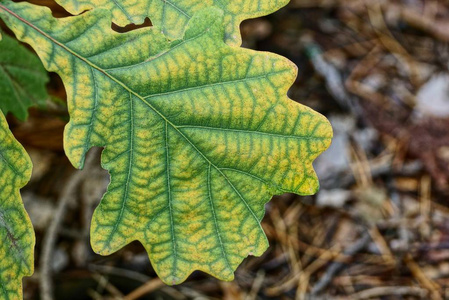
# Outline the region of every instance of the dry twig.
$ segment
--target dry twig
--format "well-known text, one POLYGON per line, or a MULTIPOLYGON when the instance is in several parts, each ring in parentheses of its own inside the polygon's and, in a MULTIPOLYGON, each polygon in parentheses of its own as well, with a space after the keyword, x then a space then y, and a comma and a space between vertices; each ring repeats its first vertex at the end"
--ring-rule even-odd
POLYGON ((42 300, 53 300, 53 286, 51 277, 52 275, 52 263, 53 253, 59 231, 68 206, 71 201, 74 201, 75 196, 75 192, 81 182, 84 178, 87 172, 90 172, 99 155, 101 149, 96 148, 88 153, 84 169, 85 170, 74 172, 67 181, 62 193, 59 198, 57 208, 53 219, 52 220, 44 237, 40 261, 40 293, 42 300))

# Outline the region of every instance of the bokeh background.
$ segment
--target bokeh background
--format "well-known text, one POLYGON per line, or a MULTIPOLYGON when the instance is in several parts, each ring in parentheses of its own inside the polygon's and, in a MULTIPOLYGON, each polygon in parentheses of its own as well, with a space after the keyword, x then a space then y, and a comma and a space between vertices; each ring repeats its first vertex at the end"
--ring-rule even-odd
MULTIPOLYGON (((262 224, 270 241, 270 248, 261 258, 250 257, 238 268, 234 282, 221 282, 198 271, 180 286, 165 286, 157 277, 142 246, 137 241, 111 256, 103 257, 92 252, 89 242, 90 218, 108 184, 108 174, 99 167, 99 150, 90 151, 91 161, 82 172, 74 170, 62 151, 62 130, 68 118, 62 81, 53 73, 48 87, 53 99, 44 110, 32 110, 29 120, 22 123, 8 116, 14 134, 29 152, 35 166, 31 182, 23 190, 23 198, 37 233, 35 275, 24 280, 24 299, 48 299, 48 283, 53 282, 55 299, 227 299, 449 299, 449 0, 293 0, 286 7, 269 16, 244 22, 241 27, 245 48, 278 53, 287 57, 299 66, 298 79, 289 92, 291 98, 315 109, 328 117, 333 125, 335 135, 332 146, 314 163, 322 186, 316 196, 304 197, 288 194, 274 198, 267 206, 267 212, 262 224)), ((70 15, 51 0, 30 1, 51 7, 56 18, 70 15)), ((113 26, 118 31, 130 30, 134 27, 121 28, 113 26)), ((152 25, 148 19, 143 26, 152 25)))

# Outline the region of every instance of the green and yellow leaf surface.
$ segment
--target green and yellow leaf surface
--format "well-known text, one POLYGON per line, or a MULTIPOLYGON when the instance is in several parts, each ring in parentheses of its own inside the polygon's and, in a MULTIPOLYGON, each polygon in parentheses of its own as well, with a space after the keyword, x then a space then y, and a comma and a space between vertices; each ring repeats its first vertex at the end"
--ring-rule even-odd
POLYGON ((40 106, 44 105, 48 96, 45 85, 48 81, 48 77, 47 73, 39 59, 32 52, 21 45, 14 39, 6 35, 2 35, 3 39, 0 40, 0 109, 6 114, 11 111, 19 120, 25 120, 28 115, 28 108, 35 105, 40 106))
POLYGON ((19 191, 30 179, 32 166, 31 162, 27 154, 21 145, 15 140, 1 111, 0 112, 0 299, 16 300, 22 298, 22 277, 32 275, 34 268, 33 264, 34 258, 34 251, 35 237, 31 222, 24 208, 19 191))
POLYGON ((223 280, 232 280, 237 267, 247 255, 261 255, 269 245, 260 223, 264 215, 264 206, 274 194, 289 192, 305 195, 316 193, 319 185, 311 163, 329 145, 332 134, 331 126, 324 117, 310 109, 289 99, 286 94, 296 76, 296 66, 281 56, 229 46, 223 42, 225 12, 216 8, 204 9, 191 17, 183 39, 171 41, 156 28, 144 28, 121 34, 111 30, 111 11, 96 9, 75 17, 54 19, 49 9, 28 4, 1 1, 0 16, 22 41, 30 44, 41 58, 47 70, 57 72, 63 79, 68 94, 68 106, 71 119, 65 130, 65 150, 74 167, 82 167, 86 153, 93 146, 105 147, 102 156, 102 166, 110 172, 111 180, 108 190, 94 213, 91 230, 91 243, 96 252, 105 255, 113 253, 134 240, 140 241, 146 249, 154 268, 163 281, 169 284, 181 283, 195 270, 201 270, 223 280))
POLYGON ((79 14, 86 10, 97 8, 102 8, 110 10, 113 16, 112 21, 121 26, 124 26, 131 23, 139 24, 143 22, 146 17, 150 18, 153 25, 159 28, 168 38, 173 39, 182 38, 187 24, 195 13, 205 8, 214 7, 222 9, 224 13, 225 33, 224 38, 228 44, 238 46, 241 44, 239 25, 244 20, 267 15, 279 9, 287 4, 290 0, 146 0, 142 1, 136 0, 58 0, 56 1, 73 14, 79 14))

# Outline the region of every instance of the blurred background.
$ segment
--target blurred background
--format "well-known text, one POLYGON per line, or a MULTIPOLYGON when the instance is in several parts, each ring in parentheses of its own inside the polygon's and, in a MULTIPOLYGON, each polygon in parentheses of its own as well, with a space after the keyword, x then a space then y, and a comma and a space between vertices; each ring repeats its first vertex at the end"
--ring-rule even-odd
MULTIPOLYGON (((75 171, 64 155, 62 145, 62 130, 68 119, 62 82, 57 75, 51 74, 48 89, 55 101, 49 101, 46 109, 34 109, 25 123, 8 116, 14 134, 30 153, 34 166, 32 180, 22 191, 24 202, 34 224, 37 236, 35 275, 24 280, 24 299, 44 299, 52 281, 56 299, 245 299, 449 299, 449 5, 448 0, 292 0, 290 4, 270 16, 246 21, 241 26, 244 47, 281 54, 299 66, 298 79, 289 92, 289 97, 326 115, 333 125, 335 136, 331 147, 314 163, 322 186, 316 196, 304 197, 288 194, 274 198, 267 206, 267 212, 262 224, 271 246, 261 258, 250 257, 238 268, 234 282, 222 282, 196 271, 183 285, 168 287, 157 278, 141 245, 135 242, 111 256, 103 257, 92 252, 89 242, 89 229, 91 216, 109 181, 107 173, 99 167, 99 150, 90 151, 91 160, 83 172, 75 171)), ((50 0, 30 1, 52 7, 56 17, 70 15, 50 0)), ((112 26, 120 31, 132 29, 112 26)))

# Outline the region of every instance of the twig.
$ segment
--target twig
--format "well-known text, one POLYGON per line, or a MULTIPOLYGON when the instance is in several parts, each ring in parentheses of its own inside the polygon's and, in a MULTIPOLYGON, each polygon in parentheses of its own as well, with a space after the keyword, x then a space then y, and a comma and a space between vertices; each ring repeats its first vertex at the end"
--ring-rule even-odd
POLYGON ((396 40, 394 36, 388 28, 385 22, 382 11, 382 6, 379 0, 373 1, 365 0, 368 16, 375 33, 378 35, 380 41, 384 48, 391 52, 395 57, 407 67, 406 70, 409 74, 409 77, 412 83, 417 86, 419 82, 419 73, 417 63, 414 59, 402 45, 396 40))
POLYGON ((326 86, 329 92, 339 105, 351 111, 355 116, 362 117, 362 111, 358 103, 355 98, 347 93, 343 80, 340 73, 335 66, 325 60, 323 56, 323 53, 319 45, 313 41, 312 37, 307 35, 301 38, 304 45, 304 47, 316 72, 322 76, 326 82, 326 86))
POLYGON ((111 295, 113 299, 120 300, 118 299, 123 299, 123 294, 113 285, 109 282, 108 278, 104 276, 97 273, 98 274, 93 274, 92 277, 98 282, 98 286, 97 291, 97 293, 100 287, 100 290, 106 290, 111 295))
POLYGON ((410 270, 413 275, 420 284, 429 291, 430 295, 430 299, 435 300, 441 300, 443 299, 439 292, 441 289, 441 287, 426 275, 421 269, 418 264, 414 261, 412 256, 409 254, 407 254, 404 259, 407 266, 410 270))
POLYGON ((355 294, 351 295, 350 299, 369 299, 394 295, 399 296, 403 296, 407 295, 412 296, 416 296, 422 299, 426 297, 428 293, 425 289, 417 287, 399 287, 395 286, 393 287, 377 287, 361 291, 355 294))
POLYGON ((265 277, 265 272, 263 271, 259 271, 257 274, 256 278, 254 280, 249 294, 246 296, 245 300, 255 300, 257 299, 257 295, 263 284, 265 277))
POLYGON ((145 283, 151 279, 150 277, 141 273, 130 270, 115 267, 106 265, 102 265, 90 264, 88 266, 89 271, 93 272, 97 272, 103 274, 112 275, 129 278, 129 279, 143 283, 145 283))
POLYGON ((375 243, 381 254, 386 263, 389 264, 393 266, 395 262, 394 256, 389 247, 383 236, 381 235, 376 226, 373 226, 369 231, 369 233, 372 239, 375 243))
MULTIPOLYGON (((319 179, 322 189, 348 188, 352 184, 356 183, 356 179, 353 172, 349 172, 340 176, 334 176, 334 175, 319 179)), ((391 161, 388 156, 387 158, 377 161, 370 160, 370 178, 376 178, 383 175, 393 172, 392 168, 391 161)))
POLYGON ((293 288, 296 283, 299 287, 309 280, 310 276, 334 258, 335 251, 326 251, 306 267, 304 270, 297 273, 285 280, 280 282, 275 286, 269 287, 265 289, 265 293, 270 296, 276 296, 280 294, 293 288))
MULTIPOLYGON (((315 285, 312 289, 311 294, 316 295, 328 286, 334 276, 340 271, 341 271, 344 266, 344 264, 340 262, 333 262, 327 269, 325 273, 315 285)), ((344 252, 345 255, 353 255, 365 248, 368 244, 371 239, 369 232, 365 231, 363 235, 360 239, 356 241, 356 243, 347 248, 344 252)))
POLYGON ((419 231, 422 237, 428 239, 431 232, 430 222, 431 218, 430 216, 431 210, 431 179, 429 175, 426 175, 422 177, 420 184, 420 210, 421 214, 422 222, 419 227, 419 231))
MULTIPOLYGON (((341 252, 330 249, 326 249, 315 246, 312 244, 306 243, 299 239, 291 241, 296 250, 305 252, 304 255, 309 257, 314 258, 328 252, 332 252, 332 262, 350 263, 352 259, 351 255, 347 255, 341 252), (308 248, 311 253, 307 252, 308 248)), ((264 224, 264 228, 268 237, 274 239, 274 237, 278 238, 280 243, 285 243, 288 238, 285 234, 277 235, 280 232, 276 232, 275 229, 268 224, 264 224)), ((379 265, 385 263, 384 259, 377 255, 369 254, 360 254, 360 258, 366 263, 379 265)), ((286 258, 288 254, 284 252, 286 258)), ((287 258, 283 259, 287 261, 287 258)))
POLYGON ((52 275, 52 264, 53 252, 56 242, 61 223, 62 223, 68 205, 74 198, 75 191, 85 176, 86 173, 90 171, 101 150, 98 147, 88 153, 84 170, 73 173, 69 179, 58 200, 58 205, 53 219, 52 220, 44 237, 40 261, 41 274, 40 279, 40 295, 42 300, 53 300, 53 285, 51 277, 52 275))
POLYGON ((384 2, 382 5, 384 11, 388 11, 398 16, 402 20, 411 26, 433 35, 436 38, 442 41, 447 42, 449 41, 449 33, 445 27, 446 24, 444 19, 440 21, 436 20, 425 15, 421 14, 417 11, 404 5, 399 5, 395 3, 384 2))
POLYGON ((160 287, 164 286, 164 284, 159 278, 155 278, 150 280, 133 291, 124 297, 125 300, 133 300, 137 299, 154 291, 159 289, 160 287))

